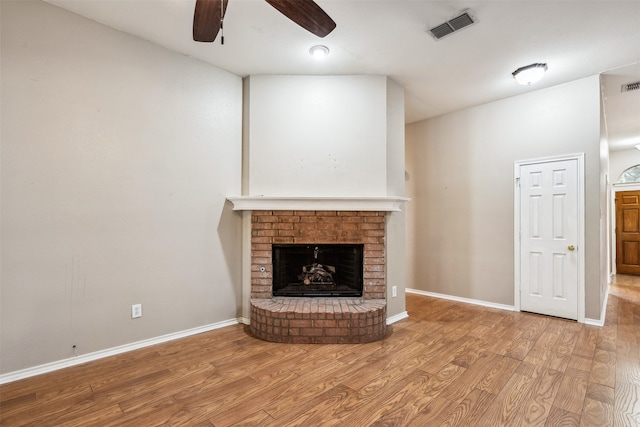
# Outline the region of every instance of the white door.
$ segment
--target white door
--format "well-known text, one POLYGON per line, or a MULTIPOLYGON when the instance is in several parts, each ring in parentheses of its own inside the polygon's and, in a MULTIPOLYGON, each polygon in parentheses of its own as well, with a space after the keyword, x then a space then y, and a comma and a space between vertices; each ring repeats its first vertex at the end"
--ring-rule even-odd
POLYGON ((582 250, 578 245, 578 163, 577 158, 520 165, 520 310, 578 320, 578 252, 582 250))

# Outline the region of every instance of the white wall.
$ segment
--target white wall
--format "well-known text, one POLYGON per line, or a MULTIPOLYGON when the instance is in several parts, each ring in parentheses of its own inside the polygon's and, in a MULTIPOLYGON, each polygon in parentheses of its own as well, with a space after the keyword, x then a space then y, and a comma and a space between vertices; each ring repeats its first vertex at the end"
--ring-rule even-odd
POLYGON ((630 150, 613 151, 609 153, 609 166, 610 176, 609 181, 612 185, 616 183, 623 172, 630 167, 640 164, 640 151, 635 149, 628 149, 630 150))
POLYGON ((241 192, 241 143, 242 79, 41 2, 2 1, 2 255, 0 372, 5 373, 71 357, 73 344, 80 355, 192 328, 238 318, 241 295, 240 252, 241 218, 225 204, 225 196, 241 192), (130 311, 132 303, 143 303, 143 318, 132 320, 130 311))
POLYGON ((251 76, 248 80, 249 91, 248 134, 250 145, 248 155, 248 195, 295 196, 387 196, 387 79, 383 76, 251 76))
POLYGON ((467 109, 407 126, 407 195, 413 199, 408 206, 409 264, 407 287, 433 292, 509 305, 514 304, 513 161, 585 152, 586 198, 586 317, 596 319, 600 318, 600 250, 600 210, 602 199, 600 185, 600 107, 598 75, 567 84, 467 109))
MULTIPOLYGON (((405 196, 405 159, 404 88, 390 79, 387 79, 387 137, 386 141, 387 195, 405 196)), ((386 274, 387 288, 387 317, 400 315, 406 312, 405 296, 406 278, 406 204, 403 204, 401 212, 388 212, 387 219, 386 252, 387 266, 386 274), (397 288, 396 298, 392 294, 393 285, 397 288)))
MULTIPOLYGON (((599 224, 600 240, 600 264, 599 295, 600 307, 602 308, 606 299, 606 294, 610 280, 610 237, 609 233, 611 222, 610 215, 609 164, 609 145, 606 133, 606 121, 604 103, 604 93, 600 97, 600 142, 599 146, 600 152, 600 182, 599 186, 600 202, 600 220, 599 224)), ((601 89, 603 87, 602 82, 602 76, 599 77, 601 89)), ((604 321, 602 314, 596 318, 604 321)))

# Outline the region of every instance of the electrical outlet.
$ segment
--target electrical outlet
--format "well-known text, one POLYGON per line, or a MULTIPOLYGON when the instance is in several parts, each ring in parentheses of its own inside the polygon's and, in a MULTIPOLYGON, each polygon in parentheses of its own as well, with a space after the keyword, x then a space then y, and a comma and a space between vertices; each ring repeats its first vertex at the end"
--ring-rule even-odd
POLYGON ((393 285, 395 286, 392 286, 392 296, 393 298, 397 297, 397 286, 393 285))
POLYGON ((142 304, 135 304, 131 306, 131 314, 132 318, 138 318, 142 317, 142 304))

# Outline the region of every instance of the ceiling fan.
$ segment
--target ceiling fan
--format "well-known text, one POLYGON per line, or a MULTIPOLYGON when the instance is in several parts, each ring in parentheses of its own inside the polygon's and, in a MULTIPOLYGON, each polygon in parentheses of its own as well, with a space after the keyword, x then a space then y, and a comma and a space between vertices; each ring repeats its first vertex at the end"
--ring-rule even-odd
MULTIPOLYGON (((324 37, 330 33, 337 25, 313 0, 265 0, 272 6, 288 18, 308 31, 319 37, 324 37)), ((193 32, 193 40, 200 42, 213 42, 221 28, 228 2, 228 0, 196 0, 194 15, 193 32)))

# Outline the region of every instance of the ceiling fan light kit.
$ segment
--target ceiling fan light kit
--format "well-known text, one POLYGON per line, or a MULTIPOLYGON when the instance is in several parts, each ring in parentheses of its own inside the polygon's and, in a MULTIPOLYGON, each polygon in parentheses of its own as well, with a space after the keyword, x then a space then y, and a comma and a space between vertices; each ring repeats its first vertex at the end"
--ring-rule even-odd
POLYGON ((544 75, 548 68, 546 63, 535 63, 519 68, 512 73, 512 75, 517 82, 522 85, 530 85, 540 80, 544 75))

